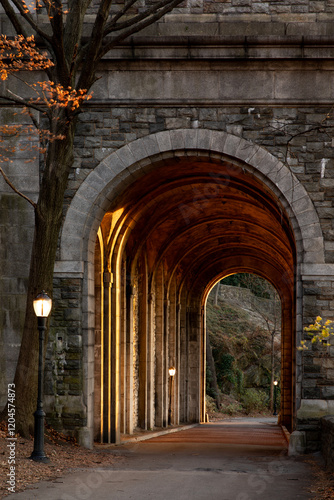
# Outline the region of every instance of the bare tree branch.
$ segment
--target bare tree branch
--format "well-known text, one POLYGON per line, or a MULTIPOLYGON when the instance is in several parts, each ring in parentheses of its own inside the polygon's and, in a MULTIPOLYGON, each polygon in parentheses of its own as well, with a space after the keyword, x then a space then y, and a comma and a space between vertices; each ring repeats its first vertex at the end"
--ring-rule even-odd
POLYGON ((23 25, 19 20, 18 17, 9 1, 7 0, 0 0, 3 7, 8 17, 13 25, 15 30, 17 34, 20 34, 26 37, 27 35, 26 31, 23 25))
MULTIPOLYGON (((23 19, 25 19, 37 34, 45 41, 49 44, 51 44, 51 39, 49 35, 44 31, 40 28, 31 15, 29 11, 24 8, 21 1, 17 0, 10 0, 13 4, 18 10, 23 19)), ((18 20, 18 16, 15 12, 8 0, 0 0, 3 7, 18 34, 22 34, 27 37, 28 35, 22 23, 18 20), (20 29, 20 31, 17 30, 20 29)))
POLYGON ((84 47, 81 48, 80 59, 84 61, 77 88, 89 88, 93 82, 95 77, 95 70, 97 62, 100 60, 100 51, 103 39, 105 28, 109 15, 110 7, 113 0, 102 0, 99 7, 91 34, 89 43, 84 47))
MULTIPOLYGON (((156 11, 156 9, 149 9, 146 13, 146 15, 143 20, 135 21, 140 16, 136 16, 128 22, 132 21, 132 24, 119 35, 113 38, 105 44, 103 46, 100 53, 101 58, 115 46, 128 37, 137 32, 140 31, 149 26, 161 18, 167 13, 171 11, 174 7, 181 3, 182 0, 162 0, 158 5, 160 10, 156 11), (153 13, 147 14, 150 10, 153 13)), ((140 15, 141 19, 143 18, 143 15, 140 15)))
POLYGON ((121 17, 123 17, 128 11, 137 1, 138 0, 127 0, 129 1, 125 2, 124 7, 117 12, 113 17, 111 22, 106 26, 106 30, 108 34, 108 26, 112 26, 116 24, 121 17))
MULTIPOLYGON (((154 4, 143 12, 121 23, 117 23, 116 14, 110 23, 108 23, 105 29, 104 37, 108 35, 113 32, 122 30, 127 28, 132 27, 138 24, 143 20, 147 19, 154 14, 159 12, 161 9, 165 8, 169 9, 163 12, 166 13, 174 7, 170 7, 171 1, 172 0, 161 0, 154 4)), ((127 8, 128 10, 133 3, 129 2, 127 8)), ((176 1, 174 6, 181 2, 180 1, 176 1)))
POLYGON ((0 172, 3 177, 5 181, 10 187, 13 191, 27 201, 36 209, 37 206, 35 202, 34 202, 28 197, 22 193, 14 186, 6 175, 1 167, 0 168, 0 172))
POLYGON ((7 92, 11 94, 11 96, 0 95, 0 98, 13 103, 18 104, 21 106, 33 109, 44 114, 49 117, 47 110, 42 107, 35 104, 31 101, 27 101, 25 100, 8 89, 7 88, 7 92))

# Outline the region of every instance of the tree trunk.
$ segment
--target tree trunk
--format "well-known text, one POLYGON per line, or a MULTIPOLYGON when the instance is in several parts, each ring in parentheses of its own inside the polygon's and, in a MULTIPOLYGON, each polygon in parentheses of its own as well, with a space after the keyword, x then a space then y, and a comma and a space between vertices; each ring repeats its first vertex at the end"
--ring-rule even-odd
MULTIPOLYGON (((48 171, 44 173, 47 180, 42 183, 35 213, 35 232, 32 249, 27 295, 26 314, 19 356, 14 381, 16 389, 16 431, 25 437, 33 433, 34 420, 33 415, 36 408, 37 394, 37 381, 39 342, 38 340, 37 321, 33 308, 33 301, 37 294, 44 290, 52 297, 53 279, 54 266, 59 235, 61 226, 64 195, 67 184, 69 170, 73 160, 72 151, 73 147, 74 125, 68 130, 66 139, 52 144, 48 153, 46 167, 48 171)), ((45 342, 46 347, 48 335, 46 331, 45 342)))
POLYGON ((214 305, 216 306, 218 305, 218 301, 220 286, 220 282, 218 282, 215 288, 214 305))

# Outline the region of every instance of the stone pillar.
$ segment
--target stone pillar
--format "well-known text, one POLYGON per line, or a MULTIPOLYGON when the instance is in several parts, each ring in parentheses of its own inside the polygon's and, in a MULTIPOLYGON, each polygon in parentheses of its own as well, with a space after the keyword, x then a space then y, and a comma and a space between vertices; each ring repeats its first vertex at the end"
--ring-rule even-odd
POLYGON ((103 349, 101 344, 103 333, 103 290, 102 267, 102 259, 101 248, 99 244, 99 240, 97 240, 95 255, 95 332, 94 355, 94 440, 98 442, 102 442, 101 424, 102 400, 102 385, 101 381, 102 367, 102 355, 103 349))
POLYGON ((105 271, 103 274, 103 332, 101 341, 102 359, 102 385, 103 389, 102 396, 102 404, 101 427, 102 439, 104 443, 111 443, 111 414, 110 410, 111 406, 111 298, 112 276, 111 272, 105 271))
MULTIPOLYGON (((334 406, 333 402, 334 392, 333 384, 334 362, 334 355, 333 338, 330 338, 330 347, 319 343, 312 344, 308 342, 308 350, 302 352, 302 367, 303 371, 301 379, 301 397, 300 404, 297 408, 296 417, 297 430, 305 432, 306 440, 306 451, 308 452, 320 449, 321 435, 321 418, 325 416, 334 415, 334 406)), ((303 327, 315 322, 316 317, 320 316, 324 320, 333 320, 334 302, 334 264, 310 264, 306 263, 302 267, 301 282, 302 280, 303 327)), ((304 340, 310 341, 308 334, 303 332, 304 340)))
POLYGON ((155 377, 154 370, 155 366, 154 343, 154 317, 155 301, 155 297, 153 293, 149 293, 148 297, 147 316, 147 365, 146 369, 147 375, 147 429, 153 429, 155 425, 155 377))
POLYGON ((133 288, 129 279, 126 288, 126 309, 125 313, 126 317, 126 360, 127 358, 126 367, 126 371, 125 375, 126 379, 126 397, 125 408, 126 418, 125 416, 126 425, 125 432, 129 434, 133 434, 133 376, 134 378, 133 371, 133 288))
POLYGON ((204 304, 201 308, 201 317, 200 340, 200 352, 201 356, 200 365, 200 402, 199 400, 200 406, 200 422, 206 422, 206 409, 205 405, 206 397, 206 343, 205 339, 206 323, 206 319, 205 308, 204 304))
POLYGON ((187 321, 188 315, 187 310, 186 301, 185 297, 181 297, 179 312, 180 332, 180 352, 179 375, 180 406, 180 422, 188 422, 188 351, 188 334, 187 321))
POLYGON ((138 302, 139 314, 139 326, 138 330, 139 338, 139 390, 138 413, 139 426, 143 429, 147 431, 147 404, 148 382, 147 377, 148 333, 148 326, 147 322, 148 314, 148 296, 147 271, 145 258, 141 258, 139 264, 139 278, 138 282, 139 292, 138 302))
POLYGON ((200 422, 200 368, 201 360, 199 346, 199 341, 201 321, 201 309, 193 306, 188 308, 187 313, 188 318, 187 325, 189 344, 188 351, 189 365, 188 401, 188 416, 187 421, 192 422, 200 422))
MULTIPOLYGON (((171 403, 170 413, 171 419, 171 424, 175 424, 178 419, 176 408, 177 404, 177 394, 178 386, 177 381, 179 376, 177 362, 177 329, 178 331, 177 322, 176 292, 175 286, 174 282, 170 287, 170 294, 169 317, 169 323, 168 346, 168 364, 167 369, 172 366, 174 366, 176 370, 173 380, 171 395, 171 400, 169 404, 171 403)), ((169 379, 169 383, 171 382, 169 379)))
POLYGON ((165 299, 164 302, 164 316, 162 337, 163 345, 163 352, 164 354, 162 360, 162 376, 163 398, 163 427, 167 427, 168 425, 169 396, 169 385, 168 362, 168 356, 169 348, 168 344, 169 334, 169 312, 170 304, 169 300, 165 299))
POLYGON ((120 349, 120 379, 121 393, 120 395, 121 399, 120 432, 124 434, 126 431, 127 397, 127 379, 126 375, 127 371, 127 365, 128 361, 127 356, 127 330, 126 319, 127 313, 126 308, 127 304, 126 295, 126 263, 123 259, 121 273, 122 273, 121 278, 120 301, 121 301, 120 307, 121 311, 120 320, 120 340, 121 344, 120 349))
POLYGON ((164 314, 165 310, 164 297, 164 291, 163 272, 161 266, 156 275, 155 281, 156 291, 155 318, 156 318, 156 349, 155 353, 156 369, 155 396, 155 421, 157 427, 164 427, 166 424, 166 416, 165 399, 164 395, 165 389, 164 385, 166 376, 164 372, 165 370, 165 343, 164 339, 165 331, 164 332, 165 326, 164 314))
POLYGON ((176 316, 176 320, 175 325, 176 323, 175 342, 175 362, 176 374, 174 378, 174 424, 177 425, 180 423, 180 380, 181 376, 180 361, 180 341, 181 333, 180 335, 181 327, 181 303, 175 304, 176 316))
POLYGON ((120 367, 121 347, 120 331, 121 307, 121 296, 120 281, 121 271, 119 268, 115 274, 117 278, 114 285, 111 290, 111 306, 110 310, 111 318, 111 334, 110 338, 111 346, 111 364, 110 368, 111 374, 111 398, 110 413, 111 427, 110 438, 112 443, 120 443, 121 417, 121 385, 120 380, 121 371, 120 367))
POLYGON ((291 307, 285 307, 282 309, 281 328, 281 355, 282 359, 281 372, 281 406, 280 410, 281 418, 281 422, 291 433, 293 430, 293 402, 295 390, 295 379, 293 375, 294 365, 293 360, 295 356, 295 344, 291 316, 291 307))

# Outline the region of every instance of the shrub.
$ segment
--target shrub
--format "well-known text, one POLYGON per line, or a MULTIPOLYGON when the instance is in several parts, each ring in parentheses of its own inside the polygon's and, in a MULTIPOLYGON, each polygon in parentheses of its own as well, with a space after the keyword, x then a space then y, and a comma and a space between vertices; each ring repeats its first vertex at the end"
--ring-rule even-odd
POLYGON ((247 414, 255 411, 260 412, 266 409, 268 402, 268 397, 265 391, 252 388, 245 390, 241 398, 241 402, 244 409, 247 414))
POLYGON ((216 402, 215 404, 215 399, 208 395, 206 395, 206 412, 209 413, 213 413, 217 411, 216 402))
POLYGON ((236 402, 237 403, 232 403, 228 405, 223 409, 223 413, 225 413, 232 416, 242 411, 242 407, 241 404, 236 402))

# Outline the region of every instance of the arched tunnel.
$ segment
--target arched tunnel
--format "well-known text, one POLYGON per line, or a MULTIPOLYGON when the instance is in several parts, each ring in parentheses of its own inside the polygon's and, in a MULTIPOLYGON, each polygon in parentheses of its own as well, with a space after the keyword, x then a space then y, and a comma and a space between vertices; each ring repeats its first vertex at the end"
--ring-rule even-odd
POLYGON ((136 426, 146 429, 184 422, 199 422, 205 419, 205 305, 208 293, 216 282, 229 274, 245 272, 258 274, 270 282, 278 291, 282 306, 282 395, 281 422, 291 430, 294 424, 295 284, 296 245, 292 227, 285 209, 265 178, 248 165, 222 155, 202 156, 189 152, 188 156, 159 159, 148 167, 146 174, 131 178, 126 188, 114 195, 98 232, 95 255, 95 298, 96 302, 95 341, 95 439, 105 442, 118 441, 121 433, 131 434, 136 426), (168 369, 172 364, 176 368, 171 395, 168 369))

